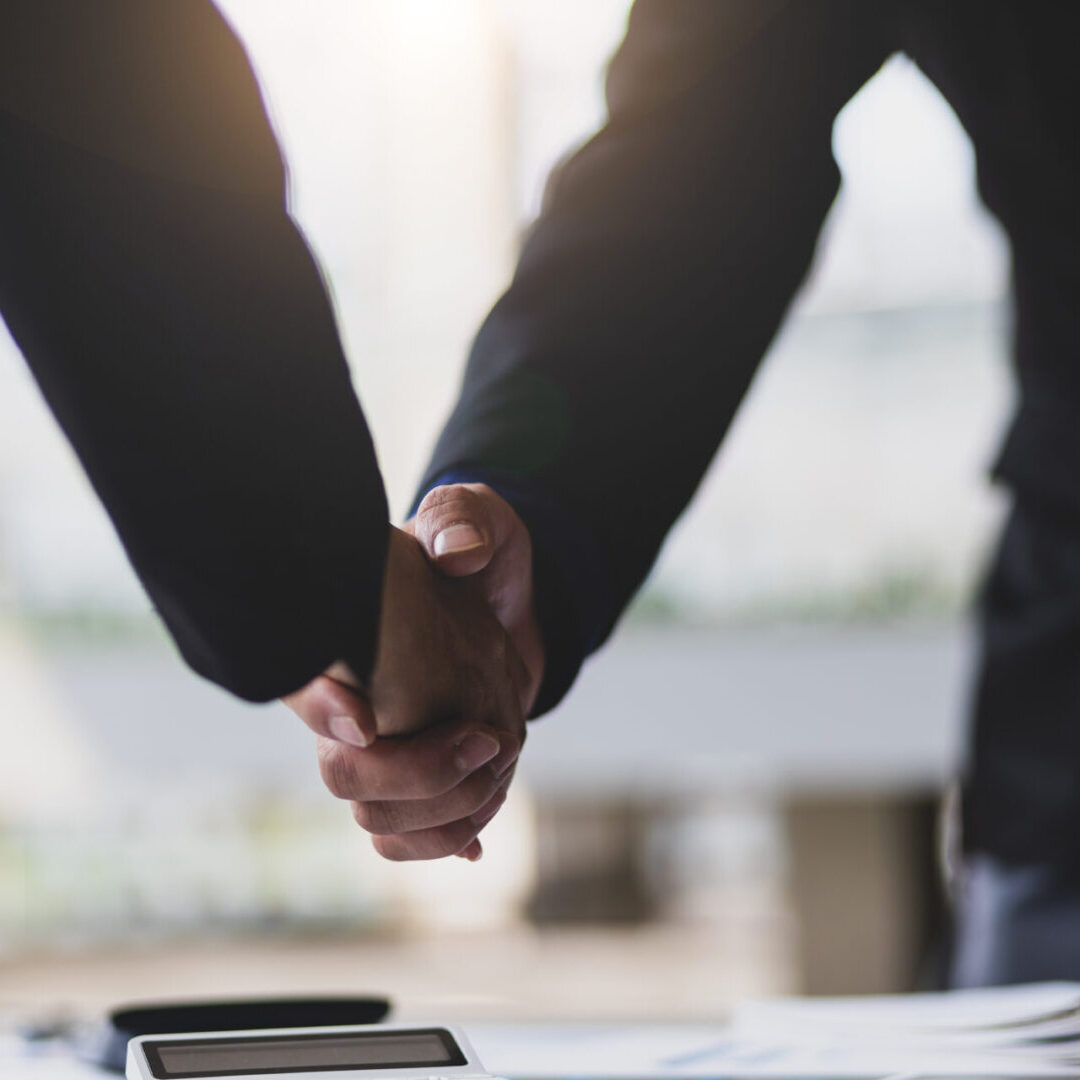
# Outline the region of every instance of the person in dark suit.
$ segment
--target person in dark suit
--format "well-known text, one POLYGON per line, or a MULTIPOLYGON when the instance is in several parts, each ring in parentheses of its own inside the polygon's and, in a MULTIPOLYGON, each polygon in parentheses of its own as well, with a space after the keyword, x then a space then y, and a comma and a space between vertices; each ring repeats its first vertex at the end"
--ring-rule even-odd
MULTIPOLYGON (((319 755, 330 790, 345 792, 375 768, 380 795, 423 803, 441 816, 439 830, 377 841, 385 855, 481 854, 473 818, 498 808, 520 747, 530 692, 520 659, 474 584, 437 576, 412 536, 391 527, 373 446, 351 383, 320 272, 287 209, 284 166, 243 48, 208 0, 8 0, 0 6, 0 312, 108 511, 136 571, 184 658, 196 671, 246 700, 265 701, 300 690, 325 712, 307 716, 320 736, 319 755), (413 739, 383 740, 361 757, 349 752, 380 734, 400 734, 433 724, 444 721, 413 739)), ((374 800, 369 825, 384 808, 374 800)))
POLYGON ((652 564, 667 532, 694 493, 810 263, 821 225, 840 184, 829 141, 835 115, 892 53, 906 51, 946 96, 975 144, 980 192, 1011 238, 1019 404, 994 474, 1012 493, 1012 508, 979 605, 982 650, 963 800, 964 882, 954 980, 963 984, 1080 976, 1080 304, 1078 183, 1080 179, 1080 69, 1075 56, 1080 20, 1077 5, 1005 0, 881 0, 638 0, 607 78, 608 119, 602 130, 555 171, 509 287, 478 332, 456 406, 427 469, 415 529, 429 555, 453 574, 475 573, 519 648, 543 677, 533 714, 551 709, 569 689, 584 659, 603 643, 652 564), (454 544, 436 539, 452 524, 454 544))

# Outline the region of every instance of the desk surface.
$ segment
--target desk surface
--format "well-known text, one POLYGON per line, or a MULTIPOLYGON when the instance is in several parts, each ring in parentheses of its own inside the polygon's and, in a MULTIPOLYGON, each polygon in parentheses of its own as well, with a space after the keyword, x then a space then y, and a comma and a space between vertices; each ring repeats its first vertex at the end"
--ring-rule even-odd
MULTIPOLYGON (((880 1051, 856 1052, 848 1061, 846 1051, 811 1052, 750 1042, 719 1029, 669 1025, 574 1026, 564 1025, 469 1025, 466 1029, 483 1062, 494 1074, 521 1080, 564 1078, 607 1080, 707 1080, 721 1076, 730 1080, 790 1080, 791 1076, 856 1080, 943 1080, 946 1076, 991 1079, 1005 1075, 1031 1077, 1075 1077, 1076 1071, 1058 1066, 1030 1066, 1026 1061, 1021 1072, 1014 1072, 1015 1063, 993 1054, 968 1057, 968 1067, 911 1070, 882 1069, 880 1051), (871 1059, 880 1062, 877 1067, 868 1065, 871 1059)), ((0 1036, 0 1073, 8 1080, 105 1080, 113 1075, 57 1055, 28 1057, 12 1041, 0 1036)))
MULTIPOLYGON (((716 1026, 665 1024, 488 1024, 463 1025, 481 1060, 494 1075, 533 1080, 549 1077, 671 1078, 675 1080, 716 1074, 712 1051, 719 1049, 727 1061, 730 1039, 716 1026)), ((31 1050, 14 1037, 0 1036, 0 1074, 7 1080, 105 1080, 113 1076, 74 1059, 61 1050, 31 1050)), ((746 1046, 746 1067, 761 1057, 760 1046, 746 1046)))

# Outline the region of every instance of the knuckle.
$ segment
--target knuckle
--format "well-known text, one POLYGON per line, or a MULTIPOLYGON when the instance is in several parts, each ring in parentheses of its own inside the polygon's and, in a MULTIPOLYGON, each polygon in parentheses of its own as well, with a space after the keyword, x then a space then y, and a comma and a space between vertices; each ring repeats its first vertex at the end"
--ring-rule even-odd
POLYGON ((405 831, 402 826, 401 816, 394 803, 381 801, 362 802, 358 801, 353 803, 353 816, 359 826, 366 831, 374 835, 391 835, 405 831))
POLYGON ((356 776, 347 750, 338 744, 328 743, 326 747, 320 750, 319 759, 319 769, 324 785, 333 796, 340 799, 356 798, 356 776))
POLYGON ((431 489, 427 494, 421 504, 421 513, 424 509, 435 510, 456 503, 468 502, 474 495, 466 485, 459 483, 451 483, 437 486, 431 489))
POLYGON ((372 804, 354 800, 351 805, 352 816, 356 824, 363 830, 373 834, 378 834, 379 830, 376 826, 375 816, 372 811, 372 804))
POLYGON ((407 845, 396 839, 382 836, 373 836, 372 844, 376 852, 383 858, 389 861, 396 862, 409 861, 416 858, 411 852, 407 845))
POLYGON ((480 510, 480 502, 476 494, 463 484, 449 484, 437 487, 428 492, 419 507, 416 516, 417 524, 424 530, 438 526, 443 527, 464 520, 473 521, 480 510))

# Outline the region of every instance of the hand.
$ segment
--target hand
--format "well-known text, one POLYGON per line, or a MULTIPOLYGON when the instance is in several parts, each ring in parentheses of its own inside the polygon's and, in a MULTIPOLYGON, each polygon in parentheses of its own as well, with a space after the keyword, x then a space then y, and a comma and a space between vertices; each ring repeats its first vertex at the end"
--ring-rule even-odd
POLYGON ((467 577, 476 582, 489 606, 508 633, 527 670, 526 713, 533 706, 544 672, 544 650, 534 604, 532 572, 532 544, 526 527, 510 504, 486 484, 452 484, 433 488, 422 501, 414 518, 404 527, 418 539, 429 559, 445 576, 467 577))
POLYGON ((502 804, 525 734, 524 718, 534 693, 532 677, 475 581, 450 579, 433 570, 418 541, 403 530, 391 529, 375 668, 366 688, 340 663, 283 700, 316 734, 323 781, 335 796, 352 801, 355 820, 374 836, 375 849, 390 860, 429 859, 458 853, 473 860, 483 852, 476 837, 502 804))

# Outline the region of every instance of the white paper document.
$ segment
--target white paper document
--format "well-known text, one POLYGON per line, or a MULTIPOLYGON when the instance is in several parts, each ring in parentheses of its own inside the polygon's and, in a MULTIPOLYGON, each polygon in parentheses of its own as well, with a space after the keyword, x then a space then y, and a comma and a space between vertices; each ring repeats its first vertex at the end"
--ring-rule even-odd
POLYGON ((737 1009, 730 1025, 723 1027, 668 1025, 477 1025, 468 1029, 489 1070, 518 1080, 549 1077, 606 1078, 759 1078, 773 1080, 920 1078, 968 1077, 989 1080, 993 1078, 1080 1076, 1080 984, 1062 983, 949 993, 826 999, 783 999, 749 1002, 737 1009))

